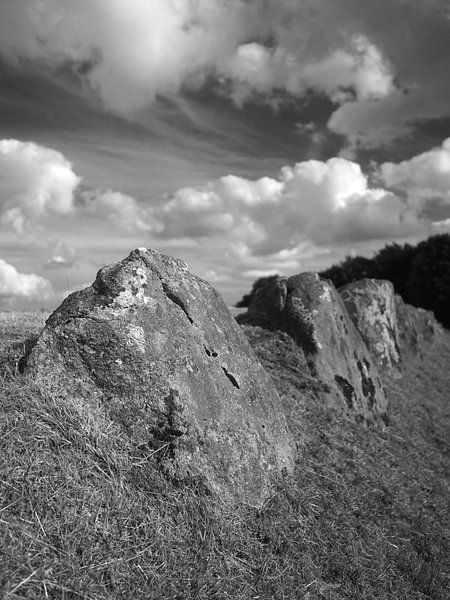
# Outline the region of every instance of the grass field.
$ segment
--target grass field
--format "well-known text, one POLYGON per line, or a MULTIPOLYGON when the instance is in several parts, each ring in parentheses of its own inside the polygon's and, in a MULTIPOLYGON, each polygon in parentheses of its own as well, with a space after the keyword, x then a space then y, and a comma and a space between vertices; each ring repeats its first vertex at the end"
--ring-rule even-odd
POLYGON ((247 327, 247 332, 260 358, 280 390, 293 432, 305 441, 295 472, 259 510, 245 506, 225 506, 199 484, 178 487, 162 478, 151 458, 142 455, 118 425, 69 400, 62 402, 43 394, 18 373, 18 362, 27 338, 39 332, 45 316, 0 314, 0 497, 0 594, 10 599, 197 599, 414 600, 448 600, 450 585, 450 551, 449 512, 450 334, 446 332, 421 362, 410 364, 402 380, 386 382, 390 404, 389 427, 366 429, 326 412, 316 400, 320 384, 307 376, 297 351, 285 336, 247 327))

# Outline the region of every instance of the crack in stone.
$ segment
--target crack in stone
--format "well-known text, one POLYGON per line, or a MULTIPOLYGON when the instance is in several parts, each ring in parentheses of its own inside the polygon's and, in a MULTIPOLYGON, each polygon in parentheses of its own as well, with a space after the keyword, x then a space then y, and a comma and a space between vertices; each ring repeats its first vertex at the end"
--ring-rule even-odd
POLYGON ((166 283, 162 282, 163 291, 166 295, 168 299, 178 306, 184 313, 192 325, 196 325, 190 316, 187 308, 185 304, 181 298, 172 290, 169 287, 166 283))
POLYGON ((206 346, 204 346, 205 350, 206 353, 208 357, 216 358, 218 357, 218 353, 210 349, 206 346))
POLYGON ((232 384, 232 385, 238 389, 240 389, 240 387, 236 379, 226 368, 227 367, 222 366, 222 369, 225 374, 232 384))

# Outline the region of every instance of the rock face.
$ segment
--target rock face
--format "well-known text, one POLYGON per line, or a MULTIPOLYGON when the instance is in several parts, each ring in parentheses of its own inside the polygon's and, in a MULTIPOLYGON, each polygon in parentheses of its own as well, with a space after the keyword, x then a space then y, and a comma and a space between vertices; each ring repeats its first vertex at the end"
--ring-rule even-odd
POLYGON ((401 377, 403 369, 403 363, 416 357, 421 357, 428 347, 442 330, 442 326, 437 322, 432 312, 406 304, 399 295, 395 294, 393 286, 388 280, 363 279, 347 285, 339 290, 350 316, 361 334, 367 346, 376 360, 379 368, 395 377, 401 377))
POLYGON ((380 369, 387 372, 396 377, 401 375, 401 357, 399 343, 399 335, 397 319, 397 309, 394 288, 391 282, 385 280, 363 279, 338 289, 351 318, 380 369))
POLYGON ((279 278, 269 284, 270 288, 263 288, 257 291, 249 308, 248 317, 259 323, 264 322, 275 329, 279 328, 289 333, 301 347, 307 359, 311 373, 327 385, 328 391, 325 398, 328 404, 344 412, 358 421, 372 422, 384 419, 386 415, 387 401, 376 366, 360 335, 349 317, 342 299, 332 284, 313 273, 304 273, 285 279, 279 278))
POLYGON ((443 330, 442 326, 435 319, 433 312, 406 304, 400 296, 396 294, 395 299, 395 305, 398 327, 398 336, 402 354, 405 356, 410 356, 421 355, 427 348, 443 330))
POLYGON ((90 405, 103 412, 107 418, 119 423, 135 448, 145 447, 168 475, 177 479, 199 475, 212 490, 229 500, 238 498, 256 506, 261 505, 270 492, 272 475, 292 470, 295 457, 295 445, 288 431, 277 393, 269 376, 257 361, 248 342, 218 294, 208 283, 189 273, 184 263, 150 250, 137 249, 121 262, 100 270, 93 285, 68 297, 49 319, 37 343, 26 360, 24 372, 53 394, 70 396, 82 405, 90 405))

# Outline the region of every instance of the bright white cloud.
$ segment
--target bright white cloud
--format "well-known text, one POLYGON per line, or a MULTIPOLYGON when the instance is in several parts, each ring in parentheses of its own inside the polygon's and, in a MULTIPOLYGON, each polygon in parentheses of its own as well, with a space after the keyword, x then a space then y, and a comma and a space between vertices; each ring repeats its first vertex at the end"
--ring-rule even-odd
POLYGON ((97 189, 81 189, 82 178, 76 175, 70 162, 58 151, 29 142, 14 140, 0 140, 0 223, 5 228, 11 228, 19 235, 43 226, 49 217, 69 217, 73 220, 93 218, 103 221, 109 221, 116 229, 131 232, 149 230, 145 211, 134 198, 116 191, 97 189))
POLYGON ((415 199, 425 201, 436 199, 441 199, 450 205, 450 138, 444 140, 441 146, 399 163, 388 162, 381 165, 380 170, 381 178, 386 186, 402 192, 415 199))
MULTIPOLYGON (((145 244, 186 258, 195 272, 215 280, 219 287, 232 289, 233 282, 251 278, 256 274, 298 272, 303 266, 332 252, 337 256, 368 243, 424 237, 433 230, 433 220, 440 221, 439 230, 448 229, 447 212, 436 218, 427 217, 427 207, 438 198, 450 206, 450 140, 433 150, 398 164, 386 163, 379 167, 377 186, 372 185, 357 163, 342 156, 325 161, 311 160, 283 167, 277 178, 265 177, 255 180, 228 175, 196 188, 182 188, 155 207, 147 205, 119 192, 83 189, 70 163, 58 152, 33 144, 8 140, 0 143, 6 157, 0 180, 2 229, 25 245, 27 236, 17 235, 21 227, 36 228, 49 239, 42 246, 42 260, 33 255, 34 262, 49 270, 45 272, 55 282, 71 269, 83 265, 82 282, 103 263, 97 264, 97 252, 102 251, 102 261, 115 260, 132 247, 145 244), (14 209, 21 212, 20 228, 4 217, 14 209)), ((20 298, 44 296, 51 293, 48 281, 39 275, 25 275, 4 261, 0 265, 0 295, 20 298)), ((40 246, 35 238, 32 252, 38 254, 40 246)), ((26 272, 27 268, 23 263, 17 266, 26 272)))
POLYGON ((73 172, 71 164, 57 151, 40 146, 31 142, 23 142, 16 140, 0 140, 0 217, 3 224, 11 225, 17 232, 23 232, 29 222, 38 220, 49 214, 56 214, 63 215, 71 212, 73 208, 73 194, 80 181, 79 177, 73 172))
POLYGON ((47 300, 52 296, 53 292, 50 282, 46 279, 35 274, 27 274, 21 273, 12 265, 0 258, 0 298, 34 299, 43 301, 47 300))
MULTIPOLYGON (((161 207, 153 211, 153 231, 161 238, 188 237, 202 239, 202 244, 208 244, 208 239, 225 240, 231 252, 241 260, 259 257, 258 262, 269 256, 274 261, 293 261, 311 247, 318 249, 342 243, 360 242, 366 240, 383 240, 423 233, 430 227, 402 199, 383 189, 371 188, 359 165, 343 158, 334 158, 324 162, 314 160, 298 163, 292 167, 287 166, 282 169, 278 179, 264 178, 254 181, 229 175, 198 189, 190 188, 179 190, 161 207)), ((250 268, 259 268, 256 264, 250 268)))

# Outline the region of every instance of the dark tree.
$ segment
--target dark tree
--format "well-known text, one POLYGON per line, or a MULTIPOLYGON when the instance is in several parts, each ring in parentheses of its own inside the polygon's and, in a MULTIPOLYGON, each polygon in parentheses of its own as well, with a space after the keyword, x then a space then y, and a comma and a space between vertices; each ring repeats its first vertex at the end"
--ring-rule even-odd
POLYGON ((374 273, 373 277, 380 279, 385 279, 392 282, 397 293, 401 295, 405 300, 408 295, 408 280, 411 264, 416 254, 417 249, 409 244, 401 245, 395 243, 384 246, 374 257, 374 273))
POLYGON ((323 278, 331 280, 337 288, 349 283, 353 282, 366 277, 372 278, 375 277, 375 268, 374 261, 361 256, 354 256, 356 257, 347 256, 342 262, 337 265, 333 266, 326 270, 319 273, 319 275, 323 278))
POLYGON ((407 301, 414 305, 434 311, 436 317, 445 327, 450 327, 450 235, 442 234, 430 238, 417 246, 415 255, 410 267, 407 286, 407 301))
POLYGON ((252 289, 249 293, 244 295, 242 299, 236 303, 236 308, 245 308, 249 306, 252 299, 254 295, 257 290, 263 287, 268 283, 276 279, 279 275, 274 275, 272 276, 262 277, 256 280, 253 284, 252 289))

